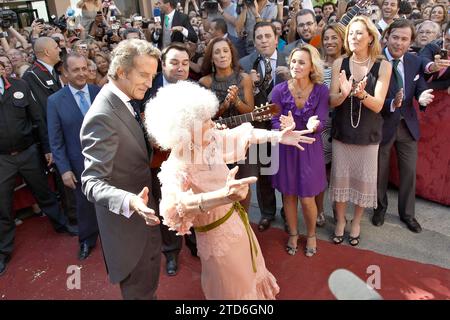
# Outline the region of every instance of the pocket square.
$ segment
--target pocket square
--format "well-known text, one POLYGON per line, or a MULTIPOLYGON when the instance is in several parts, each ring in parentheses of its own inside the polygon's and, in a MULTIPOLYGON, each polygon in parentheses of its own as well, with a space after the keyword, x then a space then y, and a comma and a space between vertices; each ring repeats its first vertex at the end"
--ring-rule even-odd
POLYGON ((419 78, 419 74, 417 74, 414 78, 413 82, 414 81, 417 81, 419 78))

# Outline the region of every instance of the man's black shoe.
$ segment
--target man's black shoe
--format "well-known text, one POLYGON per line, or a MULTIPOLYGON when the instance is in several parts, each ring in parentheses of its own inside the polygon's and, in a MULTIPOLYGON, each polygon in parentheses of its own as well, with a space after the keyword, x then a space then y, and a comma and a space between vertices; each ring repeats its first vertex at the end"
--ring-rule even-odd
POLYGON ((87 243, 81 243, 80 245, 80 249, 78 257, 79 260, 83 260, 87 258, 90 254, 92 249, 87 243))
POLYGON ((5 258, 0 260, 0 276, 1 276, 6 272, 7 266, 8 261, 9 263, 10 258, 9 256, 5 258))
POLYGON ((167 275, 171 276, 175 276, 177 273, 178 266, 177 265, 177 261, 178 257, 175 255, 169 255, 168 257, 167 255, 166 269, 167 275))
POLYGON ((56 230, 57 233, 66 233, 70 235, 71 236, 78 236, 78 228, 77 226, 73 226, 69 224, 66 224, 65 226, 61 228, 56 230))
POLYGON ((258 228, 259 231, 261 232, 267 230, 270 226, 272 221, 270 219, 266 218, 262 218, 259 223, 258 228))
POLYGON ((372 224, 375 226, 382 226, 384 223, 384 213, 381 213, 375 212, 372 217, 372 224))
POLYGON ((409 230, 410 230, 415 233, 420 233, 422 230, 422 228, 415 218, 406 219, 400 218, 401 221, 405 223, 409 230))
POLYGON ((197 248, 195 247, 191 247, 189 248, 192 256, 194 257, 198 257, 197 250, 197 248))

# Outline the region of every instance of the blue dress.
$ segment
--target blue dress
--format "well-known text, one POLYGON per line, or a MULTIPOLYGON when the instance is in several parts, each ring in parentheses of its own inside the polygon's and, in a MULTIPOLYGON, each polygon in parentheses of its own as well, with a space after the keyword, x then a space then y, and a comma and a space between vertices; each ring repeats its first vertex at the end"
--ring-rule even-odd
POLYGON ((274 86, 272 93, 272 103, 277 104, 280 108, 280 114, 272 118, 272 129, 280 129, 280 115, 287 115, 291 110, 296 126, 296 130, 305 130, 308 119, 312 116, 317 115, 321 123, 317 131, 310 136, 317 140, 312 144, 302 144, 305 150, 301 151, 295 147, 280 144, 273 150, 272 157, 272 167, 276 158, 277 154, 279 167, 276 173, 272 177, 272 186, 283 194, 288 195, 295 195, 301 197, 313 197, 324 191, 327 185, 325 164, 321 137, 321 133, 324 124, 328 116, 328 105, 329 91, 327 86, 323 84, 315 84, 311 93, 301 110, 295 104, 294 98, 289 90, 287 81, 274 86))

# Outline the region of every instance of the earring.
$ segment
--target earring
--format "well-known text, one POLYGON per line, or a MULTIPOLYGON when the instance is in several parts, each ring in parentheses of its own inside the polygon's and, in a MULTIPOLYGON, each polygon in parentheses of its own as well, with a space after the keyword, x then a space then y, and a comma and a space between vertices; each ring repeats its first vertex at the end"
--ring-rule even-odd
POLYGON ((215 73, 215 66, 213 62, 212 67, 212 72, 215 73))

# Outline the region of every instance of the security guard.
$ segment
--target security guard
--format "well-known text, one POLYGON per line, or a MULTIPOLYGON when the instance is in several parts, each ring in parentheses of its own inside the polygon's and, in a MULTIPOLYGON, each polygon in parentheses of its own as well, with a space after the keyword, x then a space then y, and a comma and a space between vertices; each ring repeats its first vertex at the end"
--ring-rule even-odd
POLYGON ((12 252, 15 232, 15 225, 12 213, 13 196, 16 179, 16 175, 20 174, 30 188, 41 208, 49 218, 56 232, 77 235, 77 228, 68 224, 68 220, 61 211, 54 193, 50 190, 39 155, 32 131, 32 125, 37 126, 39 134, 39 139, 48 161, 52 161, 48 142, 47 129, 38 106, 31 96, 30 89, 25 81, 1 76, 0 81, 0 202, 0 275, 4 273, 12 252))
MULTIPOLYGON (((47 121, 47 98, 62 88, 59 77, 54 67, 60 62, 60 57, 61 49, 54 39, 47 37, 39 37, 34 44, 34 51, 36 58, 34 64, 24 73, 23 78, 29 85, 34 99, 37 103, 41 110, 44 121, 47 121)), ((75 199, 72 190, 65 188, 57 168, 53 164, 52 168, 55 172, 55 182, 57 191, 62 198, 62 203, 64 211, 71 220, 76 220, 76 212, 75 199)))

